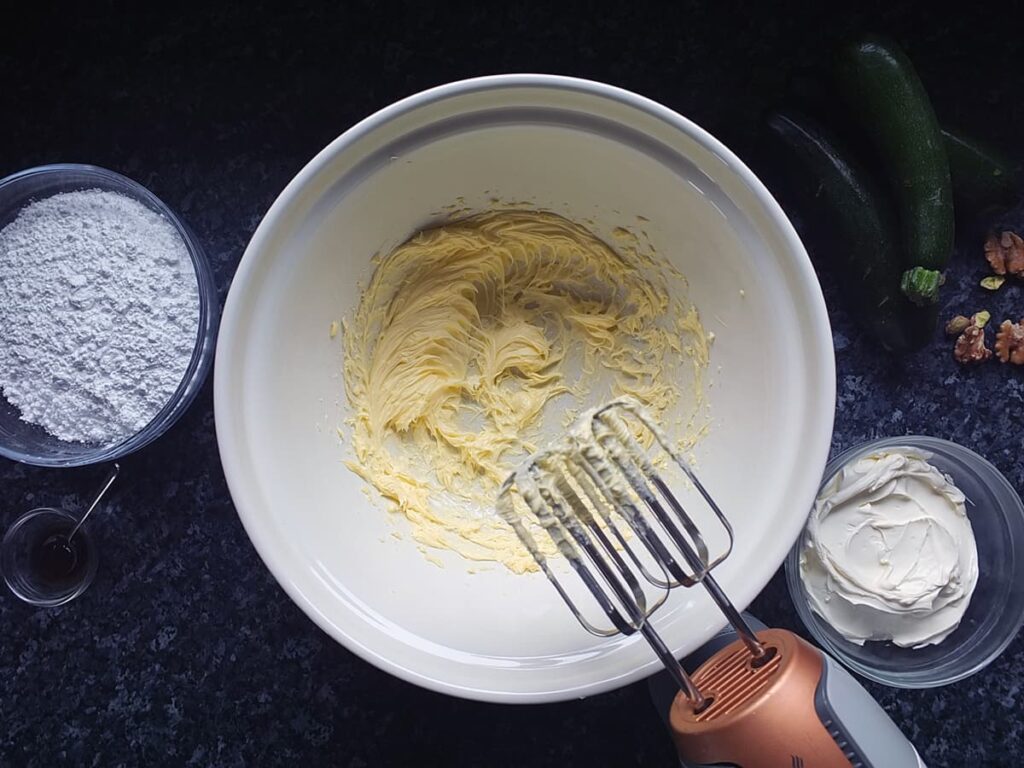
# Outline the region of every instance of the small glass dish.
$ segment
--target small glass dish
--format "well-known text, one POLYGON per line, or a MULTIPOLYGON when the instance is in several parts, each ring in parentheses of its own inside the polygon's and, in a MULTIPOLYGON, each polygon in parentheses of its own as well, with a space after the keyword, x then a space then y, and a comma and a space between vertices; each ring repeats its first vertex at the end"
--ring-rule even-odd
POLYGON ((95 545, 84 526, 75 531, 79 519, 67 511, 53 508, 36 508, 21 516, 6 532, 0 546, 0 569, 7 585, 16 596, 27 603, 42 607, 54 607, 65 604, 82 594, 92 582, 97 570, 98 560, 95 545), (73 532, 70 542, 67 537, 73 532))
POLYGON ((811 609, 800 574, 800 553, 805 539, 802 533, 785 561, 788 589, 800 618, 818 643, 838 660, 866 678, 898 688, 926 688, 944 685, 972 676, 993 661, 1009 645, 1024 621, 1024 505, 1014 488, 993 465, 973 451, 952 442, 924 435, 887 438, 859 445, 834 458, 826 468, 822 487, 846 464, 863 455, 898 446, 910 447, 932 454, 928 461, 951 478, 968 499, 966 509, 977 543, 979 571, 978 582, 965 615, 955 631, 938 644, 915 649, 899 647, 890 642, 869 641, 860 646, 845 639, 811 609))
POLYGON ((22 171, 0 180, 0 230, 13 221, 24 207, 31 202, 66 192, 95 189, 119 193, 133 199, 159 214, 174 226, 185 243, 193 264, 198 285, 200 312, 197 336, 190 362, 174 394, 143 429, 112 444, 102 445, 64 441, 50 434, 40 426, 21 420, 19 411, 0 394, 0 455, 17 461, 40 466, 65 467, 80 466, 115 460, 139 449, 153 441, 169 429, 191 404, 209 372, 214 350, 219 313, 217 290, 209 264, 198 242, 184 223, 158 198, 139 184, 117 173, 90 165, 62 164, 42 166, 22 171))

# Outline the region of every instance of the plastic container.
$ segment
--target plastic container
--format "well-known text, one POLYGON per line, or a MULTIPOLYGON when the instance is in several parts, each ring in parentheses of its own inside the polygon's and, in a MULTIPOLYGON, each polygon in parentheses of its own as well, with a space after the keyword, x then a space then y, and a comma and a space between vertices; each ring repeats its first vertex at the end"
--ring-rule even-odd
POLYGON ((931 454, 930 462, 953 480, 968 498, 966 510, 974 532, 978 550, 979 578, 968 608, 958 628, 940 643, 915 649, 899 647, 890 642, 870 641, 861 646, 848 641, 811 609, 800 575, 799 560, 804 534, 799 537, 786 561, 786 577, 791 597, 802 620, 818 644, 859 675, 898 688, 926 688, 949 684, 978 672, 994 660, 1014 638, 1024 621, 1024 505, 1015 489, 993 465, 973 451, 946 440, 924 436, 891 437, 859 445, 834 458, 826 468, 823 487, 841 467, 863 455, 898 446, 912 447, 931 454))
POLYGON ((166 205, 141 185, 117 173, 89 165, 63 164, 37 167, 0 179, 0 230, 10 223, 27 204, 59 193, 90 189, 98 189, 119 193, 135 200, 161 215, 175 227, 186 245, 194 267, 198 285, 200 313, 197 335, 191 360, 174 394, 142 430, 115 443, 102 445, 64 441, 51 435, 41 427, 21 420, 19 411, 0 394, 0 455, 17 461, 40 466, 79 466, 114 460, 135 451, 156 439, 172 426, 192 402, 209 371, 213 355, 219 311, 216 287, 209 265, 198 242, 188 229, 166 205))

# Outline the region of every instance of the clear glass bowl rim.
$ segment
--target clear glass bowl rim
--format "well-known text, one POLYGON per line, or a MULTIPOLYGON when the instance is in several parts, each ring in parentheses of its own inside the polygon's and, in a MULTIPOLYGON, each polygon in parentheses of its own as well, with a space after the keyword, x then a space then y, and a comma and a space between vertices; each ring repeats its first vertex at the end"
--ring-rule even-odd
MULTIPOLYGON (((34 606, 48 608, 57 607, 72 601, 84 593, 94 581, 98 568, 98 557, 95 543, 84 525, 75 535, 75 538, 81 537, 88 541, 93 556, 88 561, 86 572, 80 582, 71 591, 49 598, 39 598, 26 594, 10 579, 5 566, 2 576, 6 584, 13 594, 26 603, 34 606)), ((23 527, 41 514, 56 514, 73 524, 77 523, 79 518, 65 510, 53 507, 36 507, 24 513, 7 529, 0 545, 3 551, 0 555, 6 565, 9 556, 8 549, 23 527)))
MULTIPOLYGON (((954 673, 940 677, 902 676, 883 671, 852 658, 833 642, 820 628, 821 620, 813 612, 805 595, 799 572, 799 555, 804 535, 802 531, 786 558, 784 566, 786 581, 791 600, 803 624, 814 638, 825 650, 851 669, 866 678, 892 687, 908 689, 922 689, 948 685, 976 674, 1001 655, 1017 635, 1024 622, 1024 602, 1018 609, 1018 615, 1006 624, 1005 636, 986 654, 977 658, 954 673)), ((882 448, 900 446, 916 447, 933 453, 954 454, 990 474, 993 482, 1000 486, 1009 502, 999 510, 1005 519, 1014 516, 1024 519, 1024 503, 1010 482, 992 463, 971 449, 946 439, 923 435, 907 435, 881 438, 858 444, 840 453, 827 464, 822 480, 822 488, 841 467, 856 457, 882 448)))

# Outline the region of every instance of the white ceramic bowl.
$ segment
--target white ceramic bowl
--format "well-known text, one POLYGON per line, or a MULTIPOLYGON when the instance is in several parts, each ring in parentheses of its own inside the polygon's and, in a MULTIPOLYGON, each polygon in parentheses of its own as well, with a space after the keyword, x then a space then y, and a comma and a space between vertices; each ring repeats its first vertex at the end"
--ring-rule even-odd
MULTIPOLYGON (((700 474, 736 527, 734 554, 717 572, 721 584, 741 608, 754 598, 782 562, 811 505, 829 450, 835 392, 830 329, 820 289, 805 251, 783 212, 755 176, 723 145, 687 119, 641 96, 602 84, 556 76, 516 75, 479 78, 435 88, 392 105, 351 128, 314 158, 283 191, 260 225, 245 252, 226 303, 215 365, 216 424, 224 470, 240 516, 258 552, 292 599, 329 634, 365 659, 409 681, 444 692, 483 700, 533 702, 569 699, 615 688, 656 671, 655 659, 640 637, 599 640, 580 628, 542 575, 514 576, 497 567, 474 574, 455 554, 441 555, 446 567, 433 566, 409 541, 388 535, 401 524, 366 499, 361 482, 341 464, 347 454, 334 429, 345 418, 341 343, 328 337, 330 323, 353 309, 375 253, 389 250, 455 203, 483 209, 494 196, 595 220, 602 235, 642 214, 652 243, 684 272, 705 323, 715 333, 709 394, 715 425, 697 450, 700 474)), ((701 589, 677 590, 655 620, 670 646, 682 655, 697 648, 725 622, 701 589)))

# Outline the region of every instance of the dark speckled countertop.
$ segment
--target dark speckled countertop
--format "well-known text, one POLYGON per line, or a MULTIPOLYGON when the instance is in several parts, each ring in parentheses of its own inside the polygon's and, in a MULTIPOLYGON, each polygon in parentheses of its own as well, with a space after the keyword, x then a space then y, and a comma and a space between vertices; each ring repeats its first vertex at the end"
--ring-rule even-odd
MULTIPOLYGON (((458 11, 448 4, 411 3, 404 7, 366 1, 318 6, 292 2, 279 14, 240 4, 121 6, 110 2, 75 4, 76 17, 35 8, 22 18, 6 10, 0 58, 0 175, 55 160, 88 162, 115 169, 147 185, 188 221, 207 248, 223 298, 247 240, 276 194, 313 154, 359 118, 421 88, 472 75, 516 71, 560 72, 606 81, 651 96, 695 120, 747 156, 760 112, 779 98, 794 71, 822 69, 836 41, 854 30, 884 30, 901 40, 917 64, 942 120, 981 135, 1021 158, 1020 46, 1003 34, 1009 21, 974 3, 945 18, 936 5, 860 4, 844 16, 831 4, 771 4, 771 12, 731 8, 729 3, 679 3, 650 14, 626 4, 600 13, 509 5, 497 13, 484 2, 458 11)), ((528 707, 486 705, 440 696, 399 681, 363 662, 326 637, 293 605, 260 562, 235 514, 218 460, 209 382, 192 408, 165 438, 124 461, 116 493, 92 524, 103 558, 95 584, 79 601, 59 610, 33 610, 0 589, 0 766, 180 766, 313 765, 348 766, 669 766, 674 756, 642 683, 583 701, 528 707)), ((822 269, 838 362, 838 406, 833 451, 889 434, 925 433, 955 440, 988 456, 1019 490, 1024 486, 1024 376, 995 364, 971 371, 955 366, 944 339, 900 362, 886 358, 850 323, 829 271, 822 269)), ((994 665, 971 679, 934 691, 902 691, 867 685, 933 766, 1015 765, 1024 751, 1024 645, 1017 639, 994 665)), ((34 505, 78 507, 101 478, 102 468, 55 471, 0 461, 0 527, 34 505)), ((978 237, 960 245, 944 295, 946 314, 987 305, 996 317, 1024 314, 1024 288, 1005 288, 994 301, 974 286, 983 273, 978 237)), ((802 630, 778 574, 752 606, 769 623, 802 630)))

